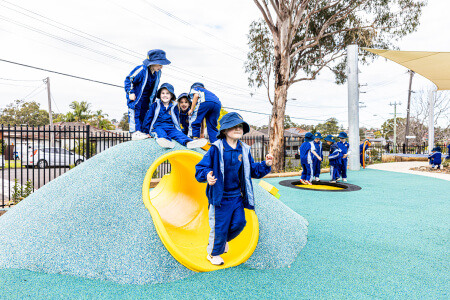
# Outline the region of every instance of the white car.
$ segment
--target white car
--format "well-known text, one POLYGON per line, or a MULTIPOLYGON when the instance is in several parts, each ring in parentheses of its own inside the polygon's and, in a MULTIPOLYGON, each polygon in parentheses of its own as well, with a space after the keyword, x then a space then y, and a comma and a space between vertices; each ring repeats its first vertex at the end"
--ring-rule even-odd
POLYGON ((36 166, 39 168, 46 168, 50 166, 67 166, 74 165, 76 166, 87 159, 85 157, 67 150, 63 148, 41 148, 39 149, 28 149, 28 158, 26 154, 22 154, 21 164, 27 166, 36 166))

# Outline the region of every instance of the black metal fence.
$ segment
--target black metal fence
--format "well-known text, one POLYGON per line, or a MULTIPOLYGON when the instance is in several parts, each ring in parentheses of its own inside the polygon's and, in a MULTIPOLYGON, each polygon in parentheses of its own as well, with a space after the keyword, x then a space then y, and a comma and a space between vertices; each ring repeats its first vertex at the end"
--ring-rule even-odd
MULTIPOLYGON (((0 132, 1 153, 0 172, 2 185, 0 189, 0 207, 4 207, 10 201, 15 202, 76 166, 100 152, 120 143, 131 140, 131 135, 126 132, 109 132, 88 126, 69 127, 51 126, 33 127, 13 127, 1 125, 0 132)), ((373 160, 381 160, 382 155, 388 153, 425 154, 429 152, 426 144, 416 145, 396 145, 388 144, 384 146, 372 145, 368 150, 373 160)), ((284 171, 288 172, 301 170, 300 160, 295 156, 304 140, 302 137, 284 137, 284 171)), ((259 162, 264 160, 269 148, 269 139, 264 136, 244 136, 242 140, 251 147, 251 154, 255 161, 259 162)), ((166 161, 159 166, 153 175, 156 178, 160 178, 171 171, 170 164, 166 161)), ((328 163, 329 146, 323 142, 323 148, 324 160, 321 167, 326 167, 328 163)), ((446 146, 440 145, 443 150, 446 146)))
POLYGON ((0 168, 1 183, 0 192, 0 207, 4 207, 9 202, 17 202, 22 198, 81 163, 95 155, 117 144, 131 140, 131 135, 127 133, 119 133, 100 130, 89 126, 64 127, 58 126, 50 126, 30 127, 26 126, 16 127, 1 125, 0 130, 1 155, 0 168))

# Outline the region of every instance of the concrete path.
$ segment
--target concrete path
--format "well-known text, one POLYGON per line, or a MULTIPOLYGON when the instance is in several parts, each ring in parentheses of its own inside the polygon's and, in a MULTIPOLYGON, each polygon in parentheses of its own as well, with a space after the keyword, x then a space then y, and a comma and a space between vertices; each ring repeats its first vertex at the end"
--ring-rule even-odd
POLYGON ((417 161, 411 161, 407 162, 401 162, 385 163, 370 165, 366 168, 372 169, 397 172, 404 173, 420 175, 430 177, 442 179, 450 181, 450 174, 446 174, 433 172, 426 172, 410 170, 411 168, 423 166, 427 166, 429 162, 417 161))

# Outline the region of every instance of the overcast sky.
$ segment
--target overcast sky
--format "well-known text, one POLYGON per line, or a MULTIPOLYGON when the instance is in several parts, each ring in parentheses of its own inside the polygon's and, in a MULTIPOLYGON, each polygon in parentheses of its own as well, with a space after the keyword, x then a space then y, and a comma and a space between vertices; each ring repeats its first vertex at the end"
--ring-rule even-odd
MULTIPOLYGON (((222 106, 270 114, 271 108, 262 89, 251 96, 243 66, 247 53, 247 35, 250 22, 260 18, 260 13, 252 0, 193 0, 189 1, 169 0, 88 1, 84 0, 70 1, 42 0, 0 1, 0 59, 8 60, 114 84, 122 85, 125 78, 134 67, 142 63, 148 50, 157 48, 165 50, 172 64, 163 68, 161 83, 168 82, 174 85, 176 94, 187 92, 193 82, 200 81, 221 98, 222 106)), ((6 63, 0 61, 0 109, 16 99, 33 100, 41 104, 41 108, 48 109, 46 88, 41 79, 50 77, 53 100, 52 111, 59 113, 68 112, 71 101, 86 101, 92 104, 92 111, 101 109, 111 118, 120 119, 127 108, 123 89, 80 80, 6 63)), ((378 127, 388 118, 392 118, 393 107, 388 104, 395 101, 403 103, 397 110, 401 116, 405 116, 409 76, 406 68, 379 57, 372 65, 361 67, 360 84, 367 84, 359 98, 365 107, 360 110, 360 126, 378 127)), ((332 74, 324 70, 314 82, 299 82, 290 88, 288 97, 298 99, 287 103, 287 113, 297 123, 316 124, 335 116, 346 128, 347 124, 347 85, 335 86, 332 74)), ((449 51, 450 0, 428 0, 429 4, 424 10, 418 31, 404 38, 399 44, 400 50, 449 51)), ((251 125, 268 124, 268 115, 240 112, 251 125)), ((420 91, 434 86, 426 79, 417 74, 413 81, 413 90, 420 91)))

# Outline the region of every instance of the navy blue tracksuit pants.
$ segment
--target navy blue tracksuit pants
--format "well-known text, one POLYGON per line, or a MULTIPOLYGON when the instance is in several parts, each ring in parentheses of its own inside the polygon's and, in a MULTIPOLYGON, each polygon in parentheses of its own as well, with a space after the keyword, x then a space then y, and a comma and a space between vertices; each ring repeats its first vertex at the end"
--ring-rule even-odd
POLYGON ((340 168, 341 168, 340 166, 336 166, 330 165, 330 170, 331 180, 337 180, 340 176, 340 168))
POLYGON ((308 181, 312 180, 311 179, 311 175, 312 169, 313 164, 306 163, 302 163, 301 166, 302 166, 302 170, 301 179, 308 181))
POLYGON ((152 130, 152 136, 153 134, 155 138, 165 138, 169 140, 173 139, 184 146, 186 146, 187 142, 193 141, 183 133, 175 128, 176 127, 157 127, 152 130))
POLYGON ((206 119, 206 125, 207 129, 208 137, 211 143, 216 142, 218 133, 217 127, 217 123, 220 115, 221 105, 213 101, 207 101, 198 104, 197 110, 192 115, 189 120, 190 126, 189 134, 193 137, 200 138, 200 130, 203 119, 206 119))
POLYGON ((225 249, 225 244, 238 236, 244 228, 246 224, 243 200, 242 196, 236 196, 238 197, 222 198, 221 205, 219 206, 209 205, 209 223, 211 230, 209 237, 209 243, 207 248, 207 252, 214 256, 223 254, 225 249))
POLYGON ((347 178, 347 169, 348 159, 346 158, 344 158, 342 164, 340 165, 340 169, 339 171, 343 179, 346 178, 347 178))
POLYGON ((321 166, 321 161, 317 160, 319 159, 313 158, 312 176, 313 177, 318 177, 320 176, 321 166))

